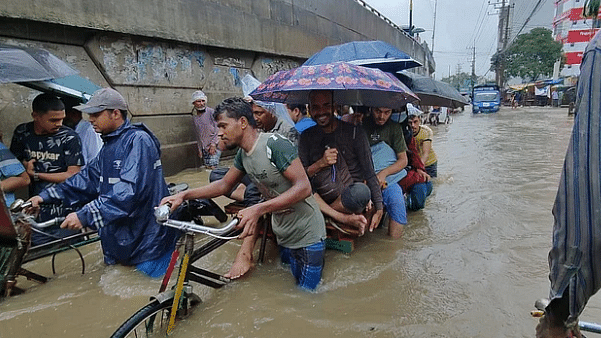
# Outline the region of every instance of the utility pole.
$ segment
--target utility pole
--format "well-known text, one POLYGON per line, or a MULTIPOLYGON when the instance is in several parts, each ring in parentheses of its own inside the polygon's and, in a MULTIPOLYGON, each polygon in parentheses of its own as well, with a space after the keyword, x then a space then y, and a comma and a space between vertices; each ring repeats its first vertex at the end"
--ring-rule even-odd
POLYGON ((476 77, 475 70, 476 51, 475 43, 474 43, 472 55, 472 67, 471 82, 471 86, 472 100, 474 96, 474 89, 476 77))
MULTIPOLYGON (((502 0, 502 2, 493 3, 493 5, 500 5, 499 12, 498 36, 497 53, 501 60, 504 59, 499 55, 506 50, 508 44, 510 32, 509 33, 510 10, 513 6, 508 3, 508 0, 502 0)), ((495 81, 499 87, 503 87, 505 82, 504 73, 504 64, 502 61, 497 61, 497 66, 495 70, 495 81)))
POLYGON ((509 31, 510 12, 511 8, 515 6, 515 4, 511 5, 507 4, 505 12, 505 31, 503 43, 503 49, 504 51, 507 47, 507 46, 509 39, 510 32, 509 31))
POLYGON ((437 4, 437 0, 435 0, 434 15, 433 29, 432 34, 432 45, 431 49, 433 55, 434 52, 434 48, 435 36, 436 18, 437 4))

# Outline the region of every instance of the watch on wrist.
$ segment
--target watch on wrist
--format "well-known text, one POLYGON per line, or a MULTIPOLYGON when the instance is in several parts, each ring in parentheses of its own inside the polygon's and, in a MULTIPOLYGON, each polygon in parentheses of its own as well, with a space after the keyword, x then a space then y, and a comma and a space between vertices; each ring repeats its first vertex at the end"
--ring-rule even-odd
POLYGON ((34 172, 33 177, 34 181, 39 181, 39 176, 38 172, 34 172))

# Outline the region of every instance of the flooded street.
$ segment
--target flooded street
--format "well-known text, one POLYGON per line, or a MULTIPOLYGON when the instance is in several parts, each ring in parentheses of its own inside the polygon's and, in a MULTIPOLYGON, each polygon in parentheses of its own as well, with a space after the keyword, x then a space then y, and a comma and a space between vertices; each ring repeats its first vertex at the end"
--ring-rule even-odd
MULTIPOLYGON (((536 299, 547 296, 549 287, 547 255, 550 247, 553 220, 551 210, 573 122, 566 109, 532 107, 513 110, 504 107, 498 114, 472 115, 470 111, 455 115, 453 124, 434 126, 434 147, 439 159, 439 175, 425 209, 408 215, 409 224, 402 240, 390 240, 382 229, 358 239, 354 253, 348 255, 328 250, 323 280, 314 294, 298 290, 288 269, 281 266, 273 243, 268 243, 267 260, 248 276, 217 291, 200 285, 193 286, 204 302, 190 317, 179 323, 173 337, 468 337, 533 337, 536 321, 529 314, 536 299)), ((1 301, 0 306, 0 337, 107 337, 127 318, 146 303, 159 288, 160 280, 152 280, 127 267, 103 266, 99 244, 95 243, 82 250, 86 258, 86 273, 82 275, 78 256, 75 252, 60 253, 56 259, 57 275, 45 285, 37 285, 22 278, 17 282, 27 292, 1 301)), ((240 245, 232 241, 203 259, 199 265, 219 273, 226 273, 240 245)), ((193 187, 206 183, 207 174, 191 170, 169 178, 168 182, 187 182, 193 187)), ((582 317, 585 321, 601 322, 601 296, 592 297, 582 317)), ((26 264, 27 269, 51 276, 50 258, 26 264)), ((219 198, 218 203, 227 203, 227 199, 219 198)))

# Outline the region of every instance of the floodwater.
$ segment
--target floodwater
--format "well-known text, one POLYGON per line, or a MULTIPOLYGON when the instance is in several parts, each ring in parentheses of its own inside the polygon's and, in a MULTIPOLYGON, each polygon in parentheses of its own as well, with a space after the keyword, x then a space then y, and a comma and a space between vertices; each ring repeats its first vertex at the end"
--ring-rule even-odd
MULTIPOLYGON (((269 243, 266 262, 260 265, 247 277, 216 291, 197 284, 194 288, 204 302, 190 317, 179 323, 172 337, 533 337, 536 321, 529 314, 536 299, 547 296, 549 287, 547 255, 550 245, 553 220, 551 210, 573 122, 566 109, 533 107, 513 110, 505 108, 495 115, 473 115, 468 111, 455 115, 453 124, 434 126, 434 146, 439 158, 439 176, 425 210, 408 214, 409 224, 402 240, 390 240, 381 229, 360 238, 353 253, 327 252, 323 280, 315 293, 304 292, 296 288, 288 270, 279 264, 275 248, 269 243)), ((18 281, 27 292, 0 302, 0 337, 107 337, 157 291, 161 281, 145 278, 132 268, 103 265, 98 243, 84 248, 87 272, 83 276, 76 253, 63 253, 57 256, 57 274, 46 285, 37 285, 24 279, 18 281)), ((213 271, 225 274, 240 244, 232 241, 203 259, 199 264, 213 271)), ((205 172, 187 171, 168 179, 169 182, 188 182, 192 187, 204 184, 207 176, 205 172)), ((586 321, 601 321, 601 299, 593 297, 582 317, 586 321)), ((51 276, 49 258, 26 264, 29 270, 51 276)))

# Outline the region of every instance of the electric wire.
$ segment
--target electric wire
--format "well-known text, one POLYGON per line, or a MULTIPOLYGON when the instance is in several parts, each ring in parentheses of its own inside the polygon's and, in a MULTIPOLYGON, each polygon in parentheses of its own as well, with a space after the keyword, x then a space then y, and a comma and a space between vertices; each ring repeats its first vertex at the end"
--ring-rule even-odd
POLYGON ((546 1, 547 0, 538 0, 536 4, 518 32, 512 37, 511 41, 508 42, 506 46, 501 52, 505 52, 511 45, 520 34, 525 27, 533 16, 541 7, 546 1))
POLYGON ((487 3, 486 0, 483 0, 483 1, 478 18, 476 22, 476 30, 473 31, 473 34, 468 41, 473 41, 474 43, 475 44, 482 31, 482 26, 487 16, 487 14, 485 8, 487 7, 487 3))

